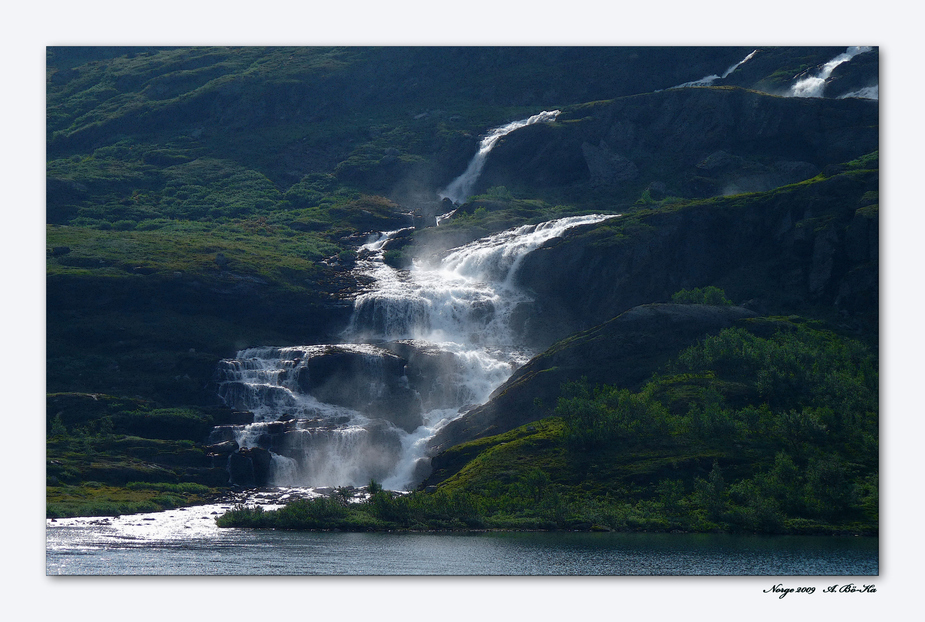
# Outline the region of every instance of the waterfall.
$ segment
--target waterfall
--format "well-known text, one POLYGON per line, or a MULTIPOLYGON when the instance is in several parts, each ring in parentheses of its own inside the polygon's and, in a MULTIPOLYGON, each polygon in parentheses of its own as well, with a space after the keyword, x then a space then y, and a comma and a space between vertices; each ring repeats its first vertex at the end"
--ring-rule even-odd
POLYGON ((821 70, 817 74, 805 77, 797 81, 791 88, 789 95, 797 97, 822 97, 828 79, 836 67, 851 60, 855 56, 869 51, 873 48, 869 46, 853 46, 847 48, 846 52, 840 54, 823 65, 821 70))
POLYGON ((693 81, 684 83, 672 88, 681 88, 703 86, 710 86, 717 80, 726 78, 736 70, 740 66, 755 56, 758 50, 755 50, 741 60, 729 67, 721 76, 715 74, 693 81))
POLYGON ((244 426, 224 426, 213 433, 213 442, 234 440, 239 447, 269 452, 269 484, 281 486, 361 486, 374 479, 398 491, 420 482, 428 465, 427 441, 441 428, 473 406, 480 404, 535 353, 522 345, 516 315, 533 300, 516 286, 515 277, 524 257, 534 249, 576 227, 598 223, 614 215, 593 214, 514 228, 447 251, 440 259, 429 262, 416 260, 409 270, 397 270, 382 262, 387 243, 399 230, 373 235, 360 251, 356 271, 372 284, 356 298, 353 315, 342 344, 249 348, 218 365, 219 394, 229 406, 254 413, 254 423, 244 426))
POLYGON ((488 155, 500 138, 520 128, 537 123, 554 121, 561 112, 557 110, 545 111, 525 119, 512 122, 492 129, 481 139, 477 152, 470 161, 466 170, 449 184, 446 189, 439 193, 440 198, 449 198, 453 203, 462 204, 471 194, 475 184, 487 160, 488 155))

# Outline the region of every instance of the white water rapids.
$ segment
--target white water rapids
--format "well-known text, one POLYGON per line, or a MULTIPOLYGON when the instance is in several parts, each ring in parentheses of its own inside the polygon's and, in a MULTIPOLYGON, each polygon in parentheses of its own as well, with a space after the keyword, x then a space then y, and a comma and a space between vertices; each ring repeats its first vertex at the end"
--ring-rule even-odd
POLYGON ((241 447, 268 449, 272 457, 268 484, 282 486, 363 486, 373 478, 389 489, 404 490, 420 481, 428 441, 440 428, 470 407, 485 402, 491 393, 534 354, 520 344, 518 326, 529 313, 530 297, 516 286, 513 278, 526 254, 575 227, 601 222, 614 215, 594 214, 517 227, 454 249, 434 263, 415 261, 410 270, 397 270, 383 263, 384 246, 398 231, 375 235, 362 249, 356 270, 373 284, 356 299, 354 313, 343 344, 252 348, 221 364, 220 394, 229 406, 255 413, 253 425, 216 427, 213 442, 233 440, 241 447))
MULTIPOLYGON (((801 78, 790 88, 790 95, 797 97, 822 97, 828 80, 835 68, 844 63, 849 61, 856 56, 871 50, 871 46, 852 46, 823 65, 821 69, 815 74, 801 78)), ((864 94, 850 95, 851 96, 866 97, 870 98, 870 91, 864 94)))

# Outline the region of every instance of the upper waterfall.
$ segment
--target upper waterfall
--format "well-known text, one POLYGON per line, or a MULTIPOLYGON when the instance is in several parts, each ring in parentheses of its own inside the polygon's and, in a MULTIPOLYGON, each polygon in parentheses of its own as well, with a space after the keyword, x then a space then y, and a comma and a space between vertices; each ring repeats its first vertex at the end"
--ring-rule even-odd
POLYGON ((818 73, 804 77, 793 84, 790 90, 790 95, 797 97, 822 97, 828 80, 835 68, 844 63, 849 61, 857 55, 870 51, 873 48, 869 46, 854 46, 848 47, 845 52, 838 55, 831 60, 824 64, 818 73))
POLYGON ((488 155, 500 138, 520 128, 537 123, 555 121, 556 117, 560 114, 559 110, 541 112, 528 118, 512 122, 492 129, 481 139, 477 152, 470 161, 466 170, 439 193, 440 198, 448 198, 454 203, 463 203, 471 194, 475 184, 487 160, 488 155))
POLYGON ((710 86, 717 80, 728 77, 732 73, 740 66, 752 58, 757 54, 758 50, 755 50, 741 60, 727 68, 725 72, 721 75, 713 74, 700 79, 681 84, 672 88, 681 88, 701 86, 710 86))

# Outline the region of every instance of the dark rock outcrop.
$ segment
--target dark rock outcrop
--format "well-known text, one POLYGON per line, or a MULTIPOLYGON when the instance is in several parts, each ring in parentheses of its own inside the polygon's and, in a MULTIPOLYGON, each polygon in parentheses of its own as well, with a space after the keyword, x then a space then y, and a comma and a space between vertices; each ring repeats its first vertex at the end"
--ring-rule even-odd
POLYGON ((409 386, 419 397, 421 405, 424 411, 442 408, 451 408, 460 404, 475 401, 475 397, 465 385, 470 369, 471 363, 458 355, 428 343, 411 340, 384 343, 383 346, 400 356, 408 363, 405 370, 409 386))
POLYGON ((246 448, 229 455, 228 469, 232 484, 245 487, 264 486, 268 483, 272 458, 268 450, 261 448, 246 448))

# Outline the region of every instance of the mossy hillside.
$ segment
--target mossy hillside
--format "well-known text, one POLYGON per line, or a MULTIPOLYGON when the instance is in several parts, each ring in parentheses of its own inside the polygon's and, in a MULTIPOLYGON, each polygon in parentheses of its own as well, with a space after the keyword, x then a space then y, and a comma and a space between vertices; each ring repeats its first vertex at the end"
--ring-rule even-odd
POLYGON ((858 100, 829 100, 777 97, 736 87, 711 87, 691 89, 674 89, 566 106, 554 124, 536 124, 504 137, 493 150, 475 190, 480 193, 487 187, 505 185, 518 195, 529 191, 551 202, 629 206, 654 194, 660 202, 676 197, 696 198, 761 191, 803 180, 833 164, 850 160, 877 148, 877 102, 858 100), (825 125, 815 122, 818 117, 826 118, 825 125))
MULTIPOLYGON (((563 109, 585 102, 651 91, 672 85, 669 73, 691 71, 699 63, 725 62, 743 53, 744 48, 678 48, 640 51, 632 48, 203 48, 49 49, 47 61, 49 213, 52 222, 70 222, 78 205, 130 212, 124 220, 154 219, 184 206, 218 216, 237 206, 221 188, 210 189, 206 182, 183 186, 183 169, 200 171, 205 163, 234 169, 230 184, 248 186, 253 200, 240 209, 260 211, 308 174, 335 174, 340 182, 363 191, 409 202, 446 184, 463 169, 484 129, 538 112, 538 107, 563 109), (195 200, 215 190, 217 205, 195 200)), ((600 192, 586 187, 566 200, 549 193, 548 201, 567 202, 600 192)), ((691 77, 679 74, 677 84, 691 77)))
POLYGON ((49 391, 79 391, 143 397, 177 405, 215 400, 207 388, 217 361, 246 346, 307 341, 338 330, 347 311, 338 311, 337 299, 352 283, 323 262, 344 250, 321 234, 295 231, 257 219, 215 227, 187 222, 172 223, 151 231, 120 231, 71 226, 49 226, 47 230, 47 378, 49 391), (305 313, 314 313, 313 322, 304 322, 305 313))
POLYGON ((57 393, 48 395, 46 409, 46 496, 48 516, 105 515, 155 510, 198 503, 227 485, 227 473, 222 464, 216 464, 202 447, 213 425, 221 421, 222 410, 195 408, 159 408, 152 402, 103 394, 57 393))
POLYGON ((140 398, 126 398, 104 394, 71 392, 46 394, 46 428, 48 436, 90 435, 102 433, 116 433, 170 440, 202 440, 208 433, 214 423, 213 418, 207 411, 191 408, 158 408, 151 403, 140 398))
MULTIPOLYGON (((539 98, 553 93, 536 91, 548 82, 550 72, 562 74, 556 94, 563 101, 582 101, 590 88, 607 92, 608 86, 590 78, 598 65, 564 57, 555 49, 480 48, 199 48, 76 49, 50 47, 47 54, 48 94, 49 173, 53 178, 101 180, 101 175, 80 173, 88 156, 122 172, 109 180, 131 183, 133 176, 145 189, 159 191, 157 172, 201 158, 230 160, 272 182, 283 192, 307 173, 341 173, 346 180, 377 191, 392 190, 398 178, 421 175, 422 157, 443 163, 422 167, 434 186, 444 183, 462 168, 475 147, 475 133, 524 114, 532 114, 539 98), (502 57, 517 57, 518 62, 499 62, 502 57), (463 97, 459 91, 476 93, 477 97, 463 97)), ((585 55, 633 57, 628 48, 585 50, 585 55)))
POLYGON ((322 261, 339 253, 344 247, 331 242, 316 232, 293 231, 287 227, 276 226, 263 217, 215 226, 186 221, 162 223, 161 227, 146 231, 105 231, 85 227, 48 225, 46 232, 46 244, 51 252, 46 262, 49 278, 90 277, 117 279, 129 279, 135 276, 190 278, 219 282, 230 273, 244 278, 257 279, 284 288, 307 291, 319 289, 315 282, 323 279, 325 268, 322 261))
MULTIPOLYGON (((742 237, 766 228, 769 224, 757 222, 763 218, 780 229, 785 221, 796 230, 808 227, 814 233, 832 229, 842 236, 857 223, 857 216, 876 226, 877 211, 878 183, 878 155, 876 151, 849 162, 831 166, 823 173, 802 181, 765 191, 702 199, 671 196, 661 198, 621 202, 614 199, 552 203, 545 199, 520 193, 504 186, 491 187, 481 194, 474 195, 439 227, 415 231, 411 246, 402 249, 405 256, 438 252, 514 226, 578 214, 608 212, 623 216, 570 234, 548 244, 550 248, 560 245, 564 248, 585 246, 596 255, 586 259, 573 257, 567 265, 584 264, 576 270, 590 272, 590 267, 601 263, 600 256, 618 254, 621 249, 629 249, 666 236, 671 223, 709 221, 720 225, 713 236, 722 236, 727 230, 722 223, 751 228, 743 231, 742 237)), ((766 299, 781 288, 756 279, 752 267, 745 267, 720 280, 721 286, 742 301, 760 296, 766 299)), ((675 279, 665 282, 660 292, 649 292, 646 298, 635 299, 634 304, 655 300, 667 300, 674 287, 694 288, 705 284, 675 279)), ((770 265, 781 260, 780 237, 762 248, 763 262, 770 265)), ((796 303, 792 296, 779 302, 785 305, 796 303)), ((525 269, 524 273, 546 274, 541 271, 525 269)), ((531 281, 527 284, 533 289, 538 284, 531 281)), ((736 262, 721 262, 732 266, 736 262)))
POLYGON ((720 286, 735 303, 754 302, 763 312, 784 313, 797 312, 835 320, 841 311, 849 323, 871 335, 876 332, 877 213, 874 204, 880 177, 877 169, 847 168, 770 191, 682 202, 637 209, 548 243, 526 258, 518 275, 520 283, 537 294, 554 320, 546 328, 560 339, 571 333, 603 322, 632 307, 656 301, 668 301, 676 290, 720 286))

